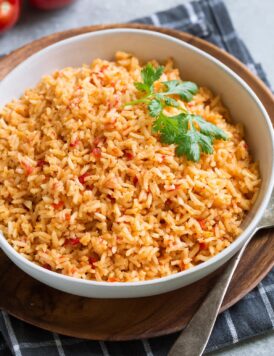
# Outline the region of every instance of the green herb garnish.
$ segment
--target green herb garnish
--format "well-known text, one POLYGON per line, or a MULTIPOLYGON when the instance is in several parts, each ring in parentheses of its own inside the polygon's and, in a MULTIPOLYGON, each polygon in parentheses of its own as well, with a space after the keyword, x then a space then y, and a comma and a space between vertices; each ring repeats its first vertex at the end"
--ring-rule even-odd
POLYGON ((165 90, 161 92, 155 92, 154 87, 154 83, 159 80, 165 67, 160 66, 155 68, 149 63, 142 69, 141 74, 143 82, 138 82, 134 83, 135 87, 145 95, 142 98, 128 103, 125 105, 133 105, 141 103, 147 104, 150 115, 155 118, 152 128, 152 132, 160 134, 160 142, 167 144, 176 144, 176 155, 181 156, 185 155, 187 159, 195 162, 199 161, 201 152, 208 154, 213 154, 213 143, 215 139, 228 140, 227 134, 215 125, 206 121, 200 116, 189 113, 184 106, 170 95, 178 95, 183 101, 187 102, 191 101, 198 90, 197 84, 190 82, 183 82, 176 80, 161 82, 165 90), (181 111, 178 115, 172 116, 167 116, 164 112, 165 107, 175 107, 181 111))

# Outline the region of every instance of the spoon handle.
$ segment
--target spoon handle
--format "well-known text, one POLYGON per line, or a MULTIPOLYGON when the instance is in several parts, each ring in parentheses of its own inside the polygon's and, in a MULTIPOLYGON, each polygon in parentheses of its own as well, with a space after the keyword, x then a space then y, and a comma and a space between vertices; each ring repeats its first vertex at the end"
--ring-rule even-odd
POLYGON ((274 227, 274 190, 273 190, 270 200, 266 209, 264 212, 262 219, 261 219, 257 228, 257 230, 259 230, 263 228, 269 228, 274 227))
POLYGON ((169 352, 168 356, 198 356, 202 355, 210 336, 223 300, 235 270, 239 262, 247 244, 245 244, 241 249, 229 262, 224 272, 213 287, 187 326, 182 332, 169 352))

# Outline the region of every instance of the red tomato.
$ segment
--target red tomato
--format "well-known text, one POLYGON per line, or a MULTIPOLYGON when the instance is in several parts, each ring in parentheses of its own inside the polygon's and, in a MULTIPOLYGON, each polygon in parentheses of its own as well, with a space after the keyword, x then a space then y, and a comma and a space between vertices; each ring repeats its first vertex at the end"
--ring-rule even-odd
POLYGON ((73 2, 75 0, 30 0, 31 5, 39 9, 46 10, 50 10, 60 8, 69 4, 73 2))
POLYGON ((0 0, 0 32, 4 31, 12 27, 17 21, 19 17, 20 11, 20 0, 0 0))

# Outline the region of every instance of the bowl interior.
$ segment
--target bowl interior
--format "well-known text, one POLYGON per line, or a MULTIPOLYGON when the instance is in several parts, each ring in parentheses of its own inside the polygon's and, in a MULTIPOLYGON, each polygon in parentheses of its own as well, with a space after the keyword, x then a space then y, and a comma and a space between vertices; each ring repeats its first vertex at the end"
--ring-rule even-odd
POLYGON ((182 42, 178 45, 179 41, 171 37, 147 31, 139 30, 120 29, 96 32, 75 37, 55 44, 39 52, 21 64, 2 81, 0 88, 0 107, 9 101, 20 96, 26 88, 32 87, 37 84, 43 75, 49 74, 55 70, 70 66, 80 66, 84 63, 89 64, 94 58, 113 59, 116 50, 120 50, 132 53, 144 62, 153 59, 163 62, 170 56, 175 60, 175 64, 179 69, 183 80, 190 80, 208 87, 221 96, 224 103, 229 109, 234 122, 242 123, 245 127, 246 137, 254 158, 259 161, 261 174, 263 179, 261 192, 257 202, 245 221, 244 226, 248 224, 253 217, 269 184, 272 171, 273 153, 271 134, 261 108, 251 92, 247 90, 247 85, 236 78, 225 66, 217 65, 215 59, 188 44, 182 42))
MULTIPOLYGON (((149 31, 140 30, 118 29, 101 31, 78 36, 57 43, 35 54, 14 69, 0 84, 0 107, 11 100, 20 96, 26 88, 32 87, 37 84, 43 75, 51 73, 55 70, 70 66, 79 66, 84 63, 89 64, 94 58, 113 59, 116 51, 120 50, 132 53, 143 62, 153 59, 163 62, 170 56, 175 60, 175 64, 179 69, 183 80, 190 80, 195 82, 199 85, 207 86, 221 96, 224 103, 229 109, 234 122, 242 123, 245 128, 247 142, 252 152, 254 159, 259 161, 262 180, 262 186, 257 201, 242 225, 246 230, 239 239, 244 240, 254 229, 257 225, 270 196, 273 183, 273 147, 272 126, 265 110, 250 88, 234 73, 214 58, 188 44, 168 36, 149 31)), ((235 241, 236 246, 241 241, 235 241)), ((227 250, 233 248, 233 244, 227 250)), ((223 251, 222 255, 227 253, 223 251)))

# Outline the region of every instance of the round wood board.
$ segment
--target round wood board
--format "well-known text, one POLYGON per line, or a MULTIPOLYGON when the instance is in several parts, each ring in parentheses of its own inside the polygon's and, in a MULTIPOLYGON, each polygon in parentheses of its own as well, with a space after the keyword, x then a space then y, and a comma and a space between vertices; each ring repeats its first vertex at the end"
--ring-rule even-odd
MULTIPOLYGON (((222 273, 222 269, 207 277, 191 285, 176 291, 157 296, 134 299, 91 299, 79 297, 64 293, 51 288, 33 279, 19 269, 0 251, 0 307, 16 317, 33 325, 62 334, 81 338, 101 340, 124 340, 153 337, 171 333, 182 329, 194 314, 201 302, 213 285, 218 275, 222 273)), ((33 42, 17 50, 0 60, 0 80, 18 64, 37 51, 57 41, 83 33, 112 28, 138 28, 161 32, 173 36, 191 44, 209 53, 220 60, 241 76, 253 89, 261 100, 274 121, 274 102, 272 94, 265 85, 237 60, 222 50, 207 42, 191 35, 173 30, 145 25, 133 24, 127 25, 113 25, 85 27, 51 35, 33 42)), ((249 245, 236 271, 222 306, 221 312, 235 303, 258 284, 261 280, 274 265, 273 253, 274 247, 274 231, 266 230, 258 233, 249 245)))

